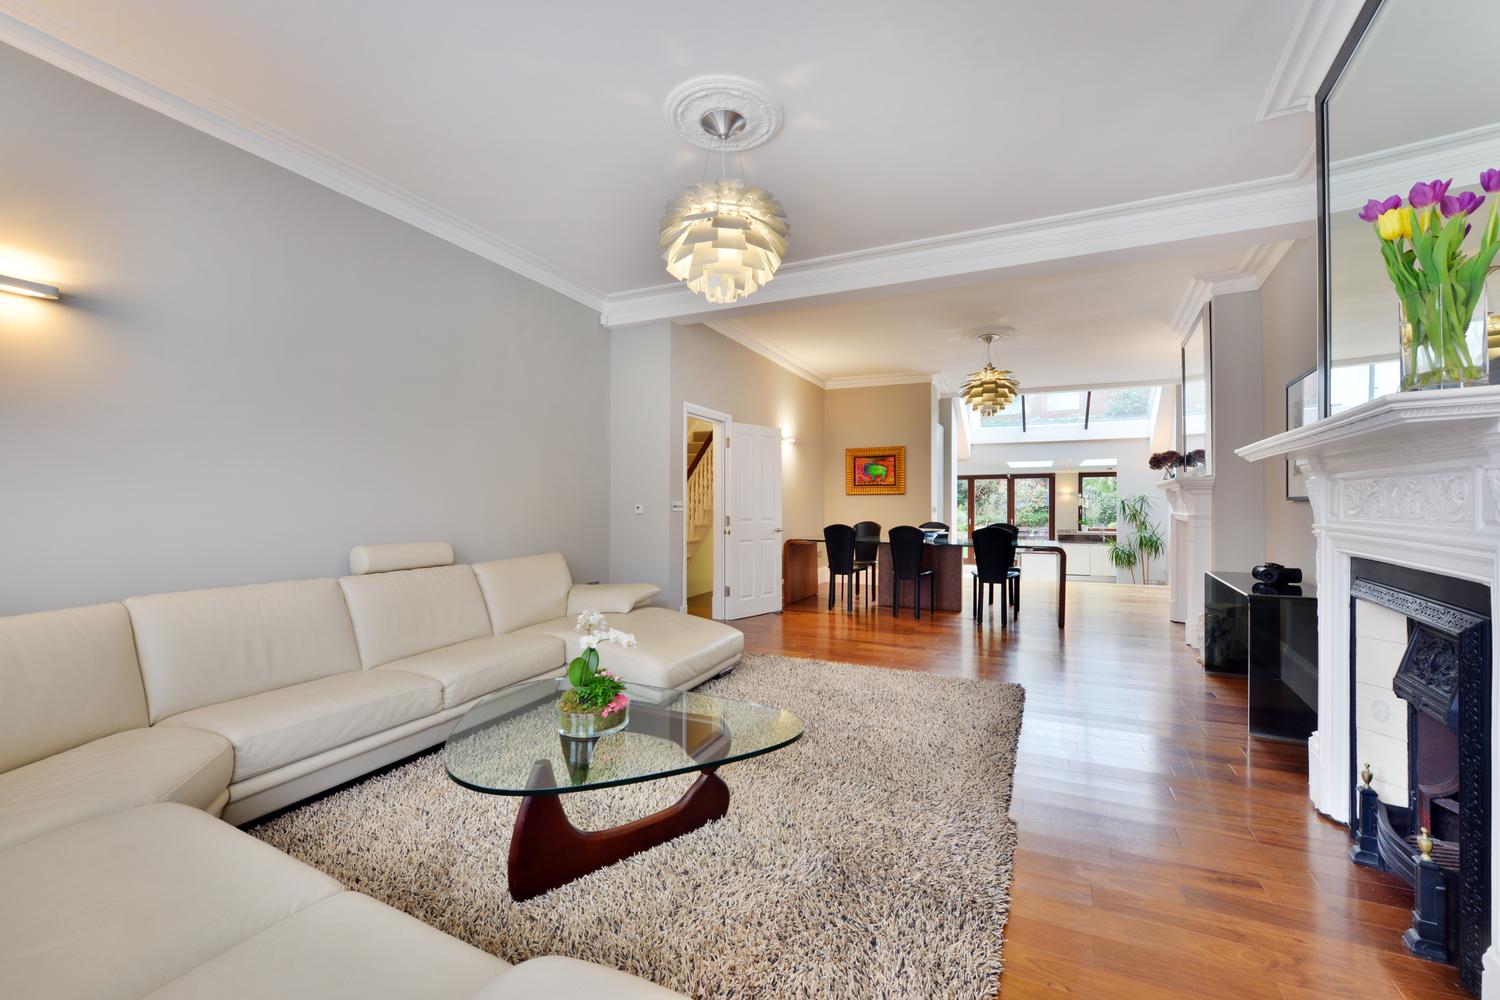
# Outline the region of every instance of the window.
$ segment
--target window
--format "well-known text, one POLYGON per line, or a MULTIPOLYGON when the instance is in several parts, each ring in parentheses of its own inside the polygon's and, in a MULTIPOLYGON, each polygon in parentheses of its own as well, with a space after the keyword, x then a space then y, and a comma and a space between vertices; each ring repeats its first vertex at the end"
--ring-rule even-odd
POLYGON ((1118 501, 1118 484, 1116 472, 1101 473, 1079 472, 1079 502, 1078 518, 1080 531, 1114 531, 1117 525, 1118 501))
POLYGON ((980 443, 1028 440, 1050 441, 1079 440, 1091 437, 1108 438, 1150 437, 1160 397, 1160 387, 1150 385, 1089 390, 1072 390, 1027 393, 1019 397, 1003 412, 990 416, 970 415, 971 440, 980 443))
POLYGON ((1399 390, 1400 373, 1399 360, 1391 360, 1366 362, 1334 366, 1330 373, 1331 414, 1336 414, 1349 407, 1399 390))
POLYGON ((1013 487, 1012 522, 1019 528, 1022 535, 1051 538, 1053 516, 1053 475, 1042 475, 1013 476, 1013 487))
POLYGON ((1052 537, 1054 521, 1054 474, 1032 474, 1028 475, 960 476, 956 485, 958 534, 965 538, 975 529, 996 523, 1015 524, 1025 536, 1052 537))
POLYGON ((1089 412, 1090 429, 1097 423, 1110 423, 1151 419, 1159 389, 1155 387, 1131 387, 1125 388, 1096 390, 1091 393, 1089 412))

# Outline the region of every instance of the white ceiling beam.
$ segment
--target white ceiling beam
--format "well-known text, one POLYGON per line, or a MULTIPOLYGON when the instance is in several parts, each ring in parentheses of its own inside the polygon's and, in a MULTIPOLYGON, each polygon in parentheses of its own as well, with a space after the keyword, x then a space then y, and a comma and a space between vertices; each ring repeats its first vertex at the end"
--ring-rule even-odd
POLYGON ((1020 266, 1202 238, 1305 224, 1315 218, 1315 196, 1311 178, 1297 172, 1278 177, 1145 200, 787 264, 745 305, 712 306, 677 283, 607 295, 600 319, 606 326, 621 327, 669 319, 702 321, 732 314, 740 308, 967 275, 982 275, 1020 266))

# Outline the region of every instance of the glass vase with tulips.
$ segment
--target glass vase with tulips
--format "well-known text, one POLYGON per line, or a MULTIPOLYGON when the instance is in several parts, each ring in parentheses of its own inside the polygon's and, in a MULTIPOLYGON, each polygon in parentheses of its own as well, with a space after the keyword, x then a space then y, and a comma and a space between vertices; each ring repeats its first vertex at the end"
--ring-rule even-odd
MULTIPOLYGON (((1462 244, 1472 228, 1471 218, 1487 198, 1469 191, 1450 196, 1451 179, 1416 183, 1411 189, 1404 205, 1400 196, 1366 202, 1359 218, 1373 224, 1387 271, 1399 299, 1404 319, 1401 336, 1402 390, 1479 385, 1488 383, 1486 316, 1474 322, 1475 309, 1484 298, 1486 278, 1494 271, 1493 261, 1500 244, 1500 200, 1493 202, 1476 251, 1466 254, 1462 244)), ((1482 171, 1479 186, 1489 195, 1500 191, 1500 169, 1482 171)))

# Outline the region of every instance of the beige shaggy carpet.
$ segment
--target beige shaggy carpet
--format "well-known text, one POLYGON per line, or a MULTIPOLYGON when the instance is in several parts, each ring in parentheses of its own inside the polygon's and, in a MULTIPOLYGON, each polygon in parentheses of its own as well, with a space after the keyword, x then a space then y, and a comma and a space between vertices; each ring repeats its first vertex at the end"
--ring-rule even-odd
MULTIPOLYGON (((702 689, 718 695, 784 706, 806 721, 806 736, 785 749, 720 769, 733 795, 727 818, 525 903, 514 903, 506 889, 506 856, 518 799, 470 792, 448 779, 437 752, 252 828, 252 834, 355 888, 511 962, 558 953, 617 967, 699 999, 805 998, 990 1000, 997 994, 1016 835, 1008 810, 1024 696, 1020 686, 829 662, 749 654, 734 673, 702 689)), ((564 805, 575 825, 594 829, 617 825, 670 805, 693 780, 688 776, 565 796, 564 805)))

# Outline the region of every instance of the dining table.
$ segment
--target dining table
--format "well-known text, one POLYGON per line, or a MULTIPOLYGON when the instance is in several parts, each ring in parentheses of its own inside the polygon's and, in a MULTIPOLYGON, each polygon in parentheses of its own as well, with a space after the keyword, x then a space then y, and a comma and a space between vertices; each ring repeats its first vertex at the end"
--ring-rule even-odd
MULTIPOLYGON (((924 541, 923 569, 933 569, 934 609, 957 612, 964 610, 962 596, 964 553, 973 543, 966 537, 933 532, 924 541)), ((783 548, 783 604, 790 604, 817 596, 819 583, 818 574, 817 547, 824 539, 811 537, 788 539, 783 548)), ((1067 554, 1057 539, 1046 537, 1022 536, 1017 545, 1017 554, 1032 553, 1057 556, 1057 603, 1056 616, 1059 629, 1066 627, 1067 554)), ((878 571, 877 604, 890 608, 894 582, 888 542, 881 542, 877 559, 878 571)))

